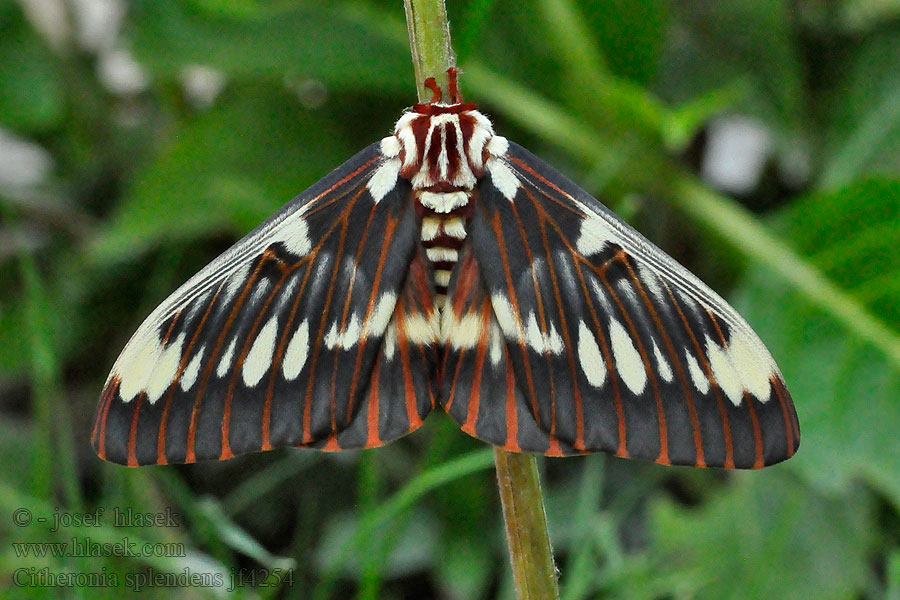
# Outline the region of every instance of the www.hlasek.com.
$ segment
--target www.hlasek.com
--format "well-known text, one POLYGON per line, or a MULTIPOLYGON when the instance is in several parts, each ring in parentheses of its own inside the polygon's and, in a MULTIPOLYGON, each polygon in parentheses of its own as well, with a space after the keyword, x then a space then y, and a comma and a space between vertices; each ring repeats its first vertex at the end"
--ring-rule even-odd
POLYGON ((12 547, 17 558, 37 557, 52 557, 57 558, 72 557, 186 557, 186 549, 185 544, 177 542, 137 542, 127 537, 122 538, 114 542, 106 541, 97 541, 89 537, 72 537, 66 542, 12 542, 12 547))

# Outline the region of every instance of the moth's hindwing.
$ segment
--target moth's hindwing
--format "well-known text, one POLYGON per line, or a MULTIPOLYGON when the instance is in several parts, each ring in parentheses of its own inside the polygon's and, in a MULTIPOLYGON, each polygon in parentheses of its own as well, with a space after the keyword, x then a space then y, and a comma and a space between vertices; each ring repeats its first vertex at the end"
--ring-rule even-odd
MULTIPOLYGON (((535 450, 554 455, 603 450, 622 456, 649 459, 665 464, 758 468, 791 457, 799 444, 799 428, 792 400, 768 351, 746 322, 712 290, 568 179, 521 147, 511 143, 506 154, 489 160, 486 176, 479 183, 469 236, 473 256, 458 268, 450 301, 468 307, 454 319, 481 319, 475 341, 462 353, 450 353, 444 376, 447 410, 469 434, 512 450, 535 450), (468 274, 478 272, 482 292, 463 285, 468 274), (486 385, 495 397, 486 402, 486 385)), ((462 339, 463 327, 456 325, 444 333, 452 343, 453 331, 462 339)))
POLYGON ((409 203, 409 182, 397 178, 399 161, 381 155, 378 144, 371 145, 294 200, 183 285, 146 319, 116 361, 101 397, 91 443, 101 458, 128 465, 178 463, 221 458, 281 446, 310 446, 333 450, 381 445, 418 427, 433 405, 430 377, 436 360, 426 347, 433 341, 424 334, 410 341, 394 309, 403 305, 407 321, 433 305, 431 289, 409 289, 422 283, 407 275, 421 259, 417 254, 415 217, 409 203), (386 330, 394 345, 385 347, 386 330))

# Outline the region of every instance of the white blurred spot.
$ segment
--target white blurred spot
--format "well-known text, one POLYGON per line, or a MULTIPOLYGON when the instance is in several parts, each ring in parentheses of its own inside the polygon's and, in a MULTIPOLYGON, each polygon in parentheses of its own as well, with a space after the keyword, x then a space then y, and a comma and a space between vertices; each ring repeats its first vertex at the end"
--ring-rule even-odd
POLYGON ((113 48, 118 37, 123 19, 126 13, 126 4, 121 0, 72 0, 73 16, 76 26, 76 34, 79 45, 86 50, 97 52, 107 51, 113 48))
POLYGON ((0 187, 25 188, 35 186, 46 179, 53 167, 53 162, 50 154, 40 146, 11 134, 0 128, 0 187))
POLYGON ((195 107, 206 108, 212 105, 226 84, 226 78, 220 71, 206 66, 193 64, 185 66, 181 73, 181 83, 186 97, 195 107))
POLYGON ((135 61, 130 52, 124 49, 114 49, 100 54, 97 66, 98 77, 102 84, 112 93, 125 96, 138 94, 146 89, 148 85, 148 79, 142 67, 135 61))
POLYGON ((772 147, 771 136, 765 127, 757 120, 742 116, 731 115, 718 118, 711 123, 709 129, 709 140, 701 168, 703 177, 713 186, 728 193, 739 194, 749 193, 756 187, 772 147))

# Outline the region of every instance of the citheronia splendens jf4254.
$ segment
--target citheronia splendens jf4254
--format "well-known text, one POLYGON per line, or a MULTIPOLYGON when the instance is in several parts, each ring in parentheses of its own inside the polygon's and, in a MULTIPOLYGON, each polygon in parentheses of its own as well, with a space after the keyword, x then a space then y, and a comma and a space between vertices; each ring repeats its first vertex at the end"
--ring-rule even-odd
POLYGON ((504 449, 557 456, 602 451, 669 464, 755 469, 792 457, 800 441, 798 418, 780 371, 753 329, 719 295, 566 177, 523 148, 496 134, 488 118, 459 96, 455 69, 450 69, 447 100, 432 78, 426 82, 434 97, 402 114, 391 135, 364 149, 292 201, 181 286, 144 321, 115 362, 101 395, 91 441, 100 458, 128 465, 186 463, 290 446, 335 450, 377 447, 414 431, 438 405, 470 435, 504 449))

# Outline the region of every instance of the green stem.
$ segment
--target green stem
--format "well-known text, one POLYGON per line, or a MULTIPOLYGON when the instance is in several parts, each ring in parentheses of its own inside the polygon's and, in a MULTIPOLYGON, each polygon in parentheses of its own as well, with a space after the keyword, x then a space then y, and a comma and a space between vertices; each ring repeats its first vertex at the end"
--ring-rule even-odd
POLYGON ((406 17, 418 96, 419 100, 423 102, 430 98, 430 91, 422 85, 426 78, 433 76, 442 89, 446 90, 447 77, 446 70, 455 64, 455 58, 451 49, 449 25, 444 0, 404 0, 406 17))
MULTIPOLYGON (((530 454, 513 454, 494 448, 494 459, 502 505, 515 589, 518 600, 551 600, 559 597, 555 567, 550 546, 545 513, 535 457, 530 454)), ((444 0, 405 0, 406 16, 419 100, 426 101, 431 95, 422 84, 427 77, 434 77, 441 87, 446 85, 446 70, 454 64, 449 28, 444 0)))
POLYGON ((536 461, 534 455, 510 453, 495 447, 494 457, 502 505, 516 596, 520 600, 550 600, 559 598, 556 569, 553 559, 536 461))

